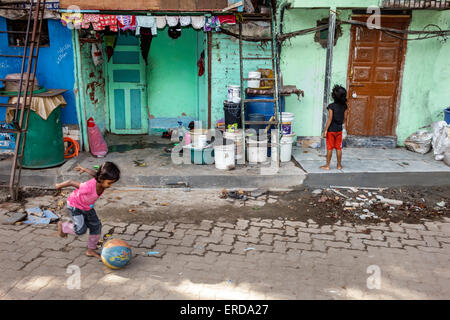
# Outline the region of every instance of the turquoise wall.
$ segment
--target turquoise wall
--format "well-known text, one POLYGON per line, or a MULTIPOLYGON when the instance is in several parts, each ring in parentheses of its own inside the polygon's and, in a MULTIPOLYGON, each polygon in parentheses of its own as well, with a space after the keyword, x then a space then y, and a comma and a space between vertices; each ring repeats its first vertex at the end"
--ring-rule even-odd
MULTIPOLYGON (((212 46, 212 64, 211 68, 212 92, 211 105, 212 113, 212 125, 214 126, 216 121, 224 117, 223 103, 227 98, 227 89, 228 85, 240 85, 240 79, 239 41, 233 37, 218 33, 213 33, 212 46)), ((260 43, 247 42, 243 41, 243 56, 270 56, 270 42, 265 46, 261 47, 260 43)), ((247 77, 249 71, 255 71, 259 68, 272 68, 271 60, 245 60, 243 69, 244 71, 244 77, 247 77)), ((247 86, 245 82, 244 88, 247 86)))
POLYGON ((150 114, 156 118, 161 117, 177 117, 186 116, 198 118, 199 113, 200 100, 202 100, 202 111, 204 111, 204 99, 200 99, 199 94, 200 81, 204 89, 203 79, 205 79, 205 74, 200 80, 198 76, 197 61, 201 53, 200 46, 197 45, 198 39, 204 37, 204 33, 190 28, 182 28, 182 34, 178 39, 173 39, 168 36, 168 27, 158 31, 158 35, 153 38, 150 52, 148 60, 149 62, 147 70, 148 98, 148 104, 150 108, 150 114))
MULTIPOLYGON (((399 115, 396 132, 399 140, 399 144, 403 145, 405 139, 420 127, 425 126, 435 121, 439 121, 444 119, 444 109, 450 106, 450 41, 443 42, 441 38, 434 38, 425 40, 409 41, 407 47, 404 70, 399 115)), ((437 24, 441 29, 450 30, 450 11, 439 11, 427 10, 425 11, 413 11, 412 20, 410 26, 410 30, 421 30, 430 23, 437 24)))
MULTIPOLYGON (((294 113, 295 117, 294 126, 294 132, 299 136, 320 136, 322 127, 323 94, 325 78, 326 49, 314 40, 314 32, 306 35, 295 37, 283 43, 281 55, 281 70, 285 84, 295 85, 306 93, 299 103, 296 96, 286 97, 286 111, 294 113)), ((316 21, 328 17, 330 12, 326 9, 294 9, 285 11, 283 33, 310 28, 316 26, 316 21)), ((349 25, 342 26, 343 34, 338 40, 334 50, 331 85, 337 84, 346 85, 346 79, 350 40, 349 25)), ((351 15, 351 10, 340 10, 340 17, 347 19, 351 15)))
MULTIPOLYGON (((408 41, 398 110, 398 118, 396 129, 399 145, 403 145, 405 139, 418 128, 443 119, 443 109, 449 106, 450 96, 450 43, 435 38, 426 40, 408 41)), ((294 129, 298 136, 317 136, 321 135, 324 81, 326 58, 326 50, 314 41, 314 33, 306 35, 296 37, 286 41, 283 45, 281 57, 281 67, 285 83, 292 84, 305 91, 305 97, 300 103, 293 97, 287 97, 286 102, 286 111, 295 113, 295 120, 294 129)), ((331 85, 338 84, 346 86, 346 81, 349 57, 350 37, 350 25, 342 25, 343 35, 338 40, 334 50, 331 85)), ((328 9, 291 9, 285 11, 284 24, 284 32, 294 31, 309 28, 316 26, 316 21, 329 16, 328 9)), ((421 30, 430 23, 438 24, 442 29, 450 30, 450 11, 424 10, 414 10, 409 30, 421 30)), ((341 19, 350 19, 351 10, 340 10, 339 11, 341 19)))

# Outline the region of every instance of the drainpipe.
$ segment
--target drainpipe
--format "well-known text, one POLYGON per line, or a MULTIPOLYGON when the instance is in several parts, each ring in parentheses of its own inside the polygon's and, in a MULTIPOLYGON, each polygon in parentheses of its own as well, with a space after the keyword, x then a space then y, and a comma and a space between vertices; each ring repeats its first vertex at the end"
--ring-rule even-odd
MULTIPOLYGON (((324 89, 323 101, 322 124, 322 128, 321 135, 323 134, 327 120, 328 113, 327 108, 329 103, 331 86, 332 65, 333 59, 333 53, 335 33, 336 21, 336 8, 330 8, 329 24, 328 33, 328 38, 326 60, 325 82, 324 89)), ((321 141, 321 152, 326 154, 326 139, 322 138, 321 141)))
POLYGON ((78 30, 73 30, 74 42, 75 61, 76 65, 77 83, 79 99, 80 103, 79 104, 80 116, 79 120, 81 137, 83 142, 84 150, 89 152, 90 151, 88 142, 87 123, 85 104, 84 86, 83 82, 81 62, 81 49, 79 39, 79 34, 78 30))

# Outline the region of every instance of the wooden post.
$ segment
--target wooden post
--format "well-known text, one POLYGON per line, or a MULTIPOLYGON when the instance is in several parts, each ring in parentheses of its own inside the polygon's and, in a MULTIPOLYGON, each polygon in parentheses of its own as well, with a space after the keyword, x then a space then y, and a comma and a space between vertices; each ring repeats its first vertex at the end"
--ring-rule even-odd
MULTIPOLYGON (((327 112, 327 107, 329 103, 329 99, 331 87, 332 64, 333 60, 333 52, 335 36, 336 18, 336 8, 330 8, 329 24, 328 33, 328 38, 326 60, 325 83, 324 87, 323 104, 322 127, 321 135, 323 134, 327 120, 328 110, 327 112)), ((321 143, 321 150, 324 151, 327 149, 325 147, 326 143, 324 138, 322 138, 321 143)))

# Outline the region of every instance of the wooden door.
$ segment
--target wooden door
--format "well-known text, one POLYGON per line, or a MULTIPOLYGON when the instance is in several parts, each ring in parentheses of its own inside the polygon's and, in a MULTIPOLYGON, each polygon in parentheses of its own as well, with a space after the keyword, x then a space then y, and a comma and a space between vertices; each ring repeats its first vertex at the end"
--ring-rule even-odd
MULTIPOLYGON (((399 91, 400 79, 407 42, 382 31, 359 26, 352 25, 351 32, 350 58, 347 83, 348 95, 349 116, 347 122, 347 131, 349 135, 366 136, 394 136, 395 132, 397 100, 399 91)), ((381 26, 399 29, 407 29, 410 19, 405 17, 391 17, 381 17, 381 26)), ((360 17, 353 17, 353 20, 366 22, 368 18, 360 17)))
POLYGON ((143 134, 148 133, 147 91, 147 84, 145 63, 142 57, 138 38, 134 36, 119 35, 117 41, 113 56, 108 64, 109 109, 110 119, 110 129, 112 133, 121 134, 143 134))

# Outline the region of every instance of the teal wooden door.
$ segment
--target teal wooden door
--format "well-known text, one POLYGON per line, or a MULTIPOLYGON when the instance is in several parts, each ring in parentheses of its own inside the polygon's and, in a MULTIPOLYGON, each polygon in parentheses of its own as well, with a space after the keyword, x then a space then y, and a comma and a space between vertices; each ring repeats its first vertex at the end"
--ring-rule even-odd
POLYGON ((123 134, 139 134, 148 133, 148 116, 146 104, 147 98, 147 91, 146 70, 145 63, 142 57, 140 49, 139 39, 133 36, 129 36, 119 35, 117 41, 114 53, 107 66, 108 79, 109 101, 110 129, 112 133, 123 134))

